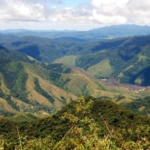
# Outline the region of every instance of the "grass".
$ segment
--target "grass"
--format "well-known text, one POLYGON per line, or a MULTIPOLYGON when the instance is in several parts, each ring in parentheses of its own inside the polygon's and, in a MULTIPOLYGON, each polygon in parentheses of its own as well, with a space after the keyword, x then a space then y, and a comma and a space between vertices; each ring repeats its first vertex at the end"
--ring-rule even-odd
POLYGON ((9 105, 5 99, 1 98, 0 99, 0 110, 3 111, 11 112, 15 113, 16 111, 9 105))
MULTIPOLYGON (((58 79, 59 82, 60 80, 61 86, 57 85, 59 86, 54 85, 53 81, 49 79, 48 80, 49 71, 41 66, 40 67, 40 63, 35 62, 37 63, 32 64, 26 63, 21 63, 23 64, 28 75, 28 78, 26 82, 26 86, 28 97, 27 96, 27 101, 22 101, 18 98, 11 97, 12 102, 13 102, 19 107, 18 111, 25 111, 34 112, 34 110, 39 113, 45 113, 48 111, 45 111, 45 107, 59 109, 66 104, 73 100, 73 101, 77 99, 79 97, 83 95, 86 96, 91 95, 95 97, 107 97, 114 98, 119 95, 124 95, 124 96, 132 99, 132 98, 141 96, 143 93, 143 96, 150 95, 149 90, 147 91, 142 92, 138 93, 138 95, 133 91, 129 91, 127 88, 114 86, 113 85, 109 85, 98 79, 97 79, 91 75, 81 69, 75 67, 71 67, 72 71, 73 72, 67 73, 61 73, 58 79), (38 78, 39 79, 39 83, 42 89, 45 91, 55 99, 55 101, 53 104, 48 101, 46 97, 43 96, 34 89, 35 84, 34 83, 34 78, 38 78), (43 107, 43 111, 41 110, 43 107)), ((1 105, 0 107, 6 109, 9 113, 9 111, 13 111, 13 109, 7 102, 3 102, 6 100, 2 99, 1 100, 1 105)), ((1 84, 0 84, 2 91, 8 95, 10 90, 6 87, 4 83, 2 77, 1 80, 1 84)), ((125 103, 131 100, 124 99, 119 103, 125 103)), ((109 59, 103 61, 103 63, 107 65, 109 63, 109 59)))
MULTIPOLYGON (((31 121, 35 120, 44 116, 40 115, 37 115, 32 113, 26 112, 20 112, 10 117, 6 117, 10 120, 20 122, 31 121)), ((46 117, 45 115, 44 117, 46 117)))
POLYGON ((29 75, 26 86, 27 86, 27 89, 29 93, 28 95, 28 99, 30 99, 32 101, 36 101, 40 103, 41 104, 47 105, 48 106, 52 106, 48 100, 43 96, 37 92, 35 91, 34 86, 34 77, 30 75, 29 75))
POLYGON ((138 110, 140 112, 142 112, 145 108, 145 106, 141 106, 138 110))
POLYGON ((70 101, 70 99, 76 100, 74 99, 78 98, 74 95, 70 93, 66 93, 66 91, 52 84, 49 84, 51 83, 47 81, 42 79, 41 77, 39 81, 42 88, 51 95, 53 96, 54 99, 55 97, 55 106, 58 107, 62 107, 63 105, 61 102, 61 97, 65 97, 63 98, 67 99, 67 103, 71 102, 70 101))
POLYGON ((63 80, 66 80, 68 77, 70 80, 65 86, 66 89, 70 92, 77 96, 80 96, 88 94, 90 95, 93 90, 100 90, 100 86, 94 81, 96 80, 94 80, 88 76, 87 76, 84 74, 80 72, 81 73, 77 72, 76 73, 68 75, 67 74, 63 74, 62 76, 63 80))
MULTIPOLYGON (((136 150, 144 149, 149 150, 149 141, 148 143, 147 139, 143 138, 137 143, 132 141, 122 141, 122 138, 120 134, 118 135, 114 135, 112 139, 111 139, 109 135, 108 135, 103 138, 98 138, 97 134, 93 135, 83 136, 81 132, 78 136, 74 134, 74 138, 69 138, 69 136, 78 130, 80 130, 80 128, 71 127, 62 140, 55 144, 54 144, 52 140, 50 142, 49 138, 47 138, 41 139, 41 138, 28 141, 25 140, 25 142, 20 140, 19 139, 20 143, 18 146, 17 143, 14 147, 19 150, 49 150, 47 149, 56 150, 65 150, 69 149, 76 150, 121 150, 125 149, 129 150, 138 149, 136 150), (118 145, 119 141, 120 138, 120 145, 118 145)), ((2 140, 1 145, 2 149, 4 146, 4 140, 2 140)))
POLYGON ((113 70, 110 64, 109 63, 109 59, 105 59, 95 65, 91 66, 93 67, 88 68, 87 72, 99 78, 105 78, 110 77, 110 76, 113 71, 113 70))
POLYGON ((148 59, 148 57, 140 54, 138 56, 138 61, 140 62, 142 60, 148 59))
POLYGON ((137 77, 136 81, 135 79, 135 84, 140 85, 143 83, 143 79, 139 76, 140 77, 137 77))
POLYGON ((53 63, 61 63, 68 66, 76 66, 76 62, 75 62, 78 57, 79 56, 72 55, 68 55, 70 56, 65 56, 55 60, 53 63))
POLYGON ((4 81, 3 81, 1 76, 0 75, 1 81, 1 85, 0 85, 3 92, 3 93, 8 94, 10 94, 10 90, 8 89, 4 83, 4 81))
POLYGON ((29 93, 28 98, 29 99, 33 101, 36 101, 47 106, 51 107, 55 107, 60 109, 63 105, 64 105, 62 101, 62 97, 64 97, 66 99, 66 103, 69 103, 71 99, 74 100, 77 98, 76 96, 71 93, 68 93, 64 90, 60 88, 59 87, 52 84, 51 81, 46 80, 47 77, 43 78, 45 74, 48 74, 47 70, 43 68, 44 72, 37 75, 38 69, 37 67, 33 68, 34 67, 28 64, 25 64, 26 68, 26 70, 28 73, 28 78, 27 83, 26 85, 29 93), (42 88, 55 99, 55 100, 54 104, 52 104, 44 97, 40 94, 35 91, 34 86, 34 82, 33 82, 35 77, 37 77, 39 79, 39 83, 42 88))

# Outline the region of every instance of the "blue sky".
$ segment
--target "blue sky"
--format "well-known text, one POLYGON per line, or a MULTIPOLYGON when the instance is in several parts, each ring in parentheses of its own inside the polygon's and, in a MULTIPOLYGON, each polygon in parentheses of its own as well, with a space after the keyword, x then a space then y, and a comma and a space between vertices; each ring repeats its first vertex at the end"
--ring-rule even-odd
POLYGON ((51 7, 54 6, 59 8, 74 7, 78 7, 78 6, 83 4, 86 3, 90 4, 91 2, 91 0, 47 0, 47 4, 51 7))
POLYGON ((18 29, 22 28, 36 30, 40 29, 41 30, 49 30, 53 29, 58 30, 87 30, 100 27, 112 25, 125 24, 149 25, 150 25, 150 0, 0 0, 0 30, 7 29, 18 29))
POLYGON ((79 4, 86 3, 90 3, 92 1, 88 0, 64 0, 62 5, 64 6, 62 7, 75 7, 79 5, 79 4))

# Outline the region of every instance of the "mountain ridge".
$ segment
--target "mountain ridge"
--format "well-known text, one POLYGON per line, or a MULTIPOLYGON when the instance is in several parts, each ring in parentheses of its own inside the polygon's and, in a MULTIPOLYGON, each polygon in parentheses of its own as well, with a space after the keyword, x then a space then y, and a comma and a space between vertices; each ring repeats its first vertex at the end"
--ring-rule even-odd
MULTIPOLYGON (((11 51, 9 51, 9 57, 4 59, 0 59, 1 63, 0 67, 1 67, 0 89, 1 101, 2 106, 1 107, 1 115, 7 116, 12 114, 13 115, 18 112, 22 111, 23 112, 31 112, 32 114, 39 113, 40 115, 52 113, 59 109, 63 106, 83 95, 92 95, 95 97, 108 97, 113 100, 117 99, 117 96, 119 96, 121 91, 128 97, 128 94, 136 97, 135 90, 137 89, 129 91, 128 87, 122 86, 118 86, 105 83, 81 69, 76 67, 69 67, 62 64, 45 64, 34 60, 30 60, 27 56, 27 60, 23 61, 20 61, 21 58, 19 52, 11 51), (14 52, 16 57, 12 55, 14 52)), ((147 96, 149 89, 145 91, 141 91, 139 96, 143 96, 140 94, 147 96)), ((143 105, 142 104, 135 110, 138 112, 139 107, 143 105)), ((23 53, 21 56, 25 57, 23 53)), ((131 96, 129 99, 133 99, 131 96)), ((148 108, 146 106, 144 110, 148 108)))
POLYGON ((128 36, 145 35, 150 34, 150 27, 148 26, 141 26, 132 24, 129 24, 125 25, 115 25, 109 26, 93 29, 91 29, 87 31, 78 31, 70 30, 68 31, 64 30, 60 31, 48 30, 43 31, 41 30, 36 31, 34 30, 28 30, 24 29, 20 30, 21 29, 15 30, 5 30, 0 32, 1 34, 5 35, 10 34, 20 36, 33 36, 44 37, 49 38, 62 40, 65 39, 76 41, 80 41, 81 42, 98 40, 103 39, 108 39, 122 37, 128 36))
MULTIPOLYGON (((109 40, 82 43, 76 42, 64 41, 64 42, 51 39, 35 37, 19 37, 15 38, 15 36, 0 36, 2 46, 0 51, 1 69, 1 100, 7 111, 8 110, 6 106, 11 107, 9 114, 13 114, 19 111, 35 113, 38 112, 42 115, 43 114, 52 113, 61 108, 61 107, 83 95, 86 96, 91 95, 95 97, 107 97, 117 102, 121 104, 123 102, 133 104, 138 92, 139 98, 148 96, 149 89, 141 91, 142 87, 137 89, 131 88, 122 84, 118 86, 113 84, 108 84, 102 81, 102 79, 108 79, 112 77, 123 83, 132 84, 143 85, 147 86, 149 78, 148 74, 149 70, 149 44, 150 36, 146 36, 128 37, 109 40), (43 61, 41 62, 37 60, 45 56, 50 57, 51 61, 56 60, 52 63, 43 61), (126 97, 118 102, 117 100, 120 95, 126 97), (34 53, 37 49, 37 53, 33 59, 34 53), (54 58, 60 56, 61 60, 54 58), (28 52, 33 55, 27 56, 28 52), (55 51, 55 56, 53 56, 53 51, 55 51), (12 48, 14 50, 7 50, 12 48), (4 48, 5 45, 8 48, 4 48), (4 102, 5 99, 8 102, 4 102)), ((142 103, 137 107, 135 111, 144 114, 144 110, 148 111, 148 107, 145 105, 142 110, 142 103)), ((6 115, 6 112, 1 112, 2 115, 6 115)))

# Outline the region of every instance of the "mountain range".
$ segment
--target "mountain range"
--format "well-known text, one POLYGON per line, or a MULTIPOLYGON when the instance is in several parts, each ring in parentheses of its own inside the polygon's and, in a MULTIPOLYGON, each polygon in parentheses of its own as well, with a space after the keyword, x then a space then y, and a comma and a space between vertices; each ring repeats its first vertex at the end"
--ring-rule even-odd
POLYGON ((101 79, 105 78, 108 79, 114 77, 118 82, 125 83, 135 84, 139 85, 146 86, 150 85, 150 80, 148 75, 150 70, 149 68, 150 56, 149 50, 150 46, 149 42, 150 40, 150 35, 145 36, 141 36, 127 37, 108 40, 98 41, 83 42, 79 42, 64 40, 63 41, 45 38, 33 37, 34 36, 20 37, 10 36, 6 36, 0 36, 0 44, 8 49, 24 53, 41 62, 52 63, 61 63, 65 65, 78 67, 82 69, 91 75, 93 75, 97 78, 101 79))
MULTIPOLYGON (((24 54, 1 47, 0 52, 1 56, 0 61, 0 73, 1 77, 0 88, 1 104, 0 109, 1 115, 7 116, 11 116, 19 112, 29 112, 35 115, 35 117, 42 114, 47 115, 54 112, 59 109, 66 104, 77 99, 79 97, 83 95, 92 95, 98 97, 108 95, 113 96, 112 91, 113 86, 107 87, 106 83, 91 76, 79 68, 75 67, 68 67, 62 64, 50 64, 52 63, 47 64, 39 62, 29 57, 24 54)), ((118 87, 114 87, 114 92, 113 90, 114 95, 118 95, 119 89, 118 87)), ((122 87, 122 90, 126 91, 127 89, 122 87)))
POLYGON ((81 149, 85 150, 106 149, 114 150, 119 149, 143 149, 148 150, 150 138, 149 134, 150 112, 150 52, 150 31, 148 26, 125 25, 123 26, 113 26, 81 32, 82 31, 39 31, 17 30, 0 31, 0 134, 0 149, 49 149, 57 150, 62 149, 81 149))
POLYGON ((148 26, 140 26, 132 24, 129 24, 125 25, 115 25, 98 28, 93 29, 86 31, 67 30, 58 31, 56 30, 34 30, 18 29, 14 29, 4 30, 0 31, 1 34, 4 35, 13 35, 22 37, 25 36, 32 36, 48 38, 60 40, 66 40, 80 42, 92 41, 104 39, 110 39, 124 37, 130 36, 145 35, 150 34, 150 27, 148 26))
MULTIPOLYGON (((21 37, 23 36, 12 35, 9 33, 11 35, 0 35, 0 66, 1 80, 0 84, 1 106, 0 105, 1 115, 10 116, 14 115, 18 112, 25 112, 28 116, 28 112, 34 114, 33 118, 37 117, 37 112, 41 115, 48 115, 49 113, 53 113, 68 103, 75 100, 82 95, 86 96, 91 95, 95 97, 107 97, 137 112, 144 113, 148 110, 149 103, 147 101, 144 105, 140 102, 140 98, 143 97, 147 100, 149 100, 149 87, 139 87, 142 86, 150 86, 150 81, 149 74, 150 68, 149 64, 150 60, 149 54, 150 43, 149 45, 150 35, 117 38, 97 41, 81 42, 65 39, 62 40, 58 39, 53 39, 30 36, 21 37), (134 110, 132 104, 133 100, 136 106, 134 110), (135 93, 139 94, 138 99, 135 93)), ((130 29, 132 26, 121 26, 118 29, 125 27, 130 29)), ((21 118, 17 114, 16 118, 21 118)), ((18 33, 22 32, 22 30, 17 32, 18 33)), ((20 113, 21 116, 25 114, 20 113)))

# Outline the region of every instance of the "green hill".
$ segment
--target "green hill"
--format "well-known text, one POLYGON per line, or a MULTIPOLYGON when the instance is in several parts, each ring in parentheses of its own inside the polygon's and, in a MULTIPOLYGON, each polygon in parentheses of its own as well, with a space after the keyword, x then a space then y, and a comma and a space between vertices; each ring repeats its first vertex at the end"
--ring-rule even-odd
POLYGON ((150 59, 149 54, 150 56, 149 50, 150 46, 149 42, 150 40, 150 36, 140 36, 121 38, 109 40, 85 42, 78 42, 66 40, 57 40, 45 38, 33 37, 24 37, 4 36, 0 36, 1 44, 6 47, 26 54, 41 62, 47 62, 62 63, 66 65, 79 67, 98 78, 102 79, 103 78, 109 78, 114 77, 118 82, 125 83, 136 84, 146 86, 150 84, 150 80, 148 75, 149 73, 149 65, 150 59))
POLYGON ((100 149, 100 148, 116 150, 117 149, 148 149, 150 138, 149 133, 150 129, 149 126, 150 120, 148 117, 150 112, 149 105, 150 107, 149 87, 141 87, 128 84, 121 84, 117 83, 113 80, 107 80, 104 82, 97 78, 107 78, 114 74, 119 81, 130 83, 134 79, 139 84, 147 83, 149 76, 148 77, 149 67, 148 47, 149 36, 142 38, 141 37, 118 39, 100 42, 99 46, 95 48, 94 52, 90 49, 89 54, 83 55, 84 51, 89 49, 78 51, 79 55, 72 55, 66 56, 58 60, 54 63, 46 63, 40 62, 22 53, 4 48, 2 45, 0 48, 0 73, 0 132, 0 146, 6 149, 12 149, 16 146, 20 149, 61 149, 62 147, 65 149, 100 149), (131 112, 132 111, 146 116, 142 116, 131 112), (123 106, 131 110, 130 112, 121 106, 123 106), (122 48, 126 45, 126 51, 122 48), (136 48, 133 46, 135 41, 136 48), (102 49, 96 50, 100 48, 102 45, 102 49), (107 49, 103 49, 106 45, 107 49), (88 97, 80 97, 83 95, 88 97), (145 38, 145 43, 142 39, 145 38), (64 61, 64 64, 59 62, 64 61), (112 45, 116 47, 111 48, 112 45), (131 49, 132 53, 129 53, 131 49), (96 97, 94 98, 88 95, 96 97), (72 60, 72 65, 70 65, 72 60), (43 119, 38 119, 40 117, 43 119))
POLYGON ((122 83, 126 83, 144 85, 144 86, 149 85, 149 78, 147 75, 149 72, 149 64, 150 60, 149 53, 149 49, 150 45, 149 44, 150 39, 149 35, 144 37, 133 37, 129 38, 112 40, 108 41, 100 42, 93 50, 90 54, 82 55, 76 59, 76 66, 83 68, 92 74, 99 78, 106 78, 115 77, 117 81, 121 82, 122 83), (96 67, 95 71, 92 70, 96 67), (106 61, 107 59, 107 63, 103 63, 106 61), (102 68, 104 67, 105 69, 102 68))
POLYGON ((3 140, 7 143, 13 142, 5 147, 13 147, 17 144, 19 148, 28 149, 63 149, 81 149, 100 149, 100 148, 113 150, 120 149, 145 149, 149 148, 149 142, 150 138, 149 133, 150 129, 149 127, 150 119, 146 117, 141 116, 131 112, 120 106, 106 99, 102 100, 98 100, 92 97, 82 97, 74 102, 72 102, 64 107, 58 112, 52 116, 44 119, 40 119, 35 121, 30 122, 26 122, 19 124, 3 119, 0 120, 0 131, 3 136, 3 140), (19 141, 17 137, 22 137, 19 141), (20 141, 20 145, 16 143, 20 141))
MULTIPOLYGON (((88 75, 87 73, 80 69, 75 67, 68 67, 62 64, 54 64, 46 63, 48 64, 38 62, 34 60, 30 60, 26 55, 18 53, 19 52, 12 51, 5 49, 0 50, 0 51, 5 53, 6 58, 0 58, 0 115, 8 116, 12 116, 19 112, 24 112, 32 113, 36 119, 37 113, 42 116, 46 115, 53 113, 58 110, 63 106, 83 95, 92 95, 98 97, 108 95, 111 97, 118 94, 119 89, 116 86, 114 91, 112 91, 112 86, 107 87, 105 83, 93 77, 88 75), (25 60, 20 61, 21 57, 26 58, 25 60), (13 56, 14 52, 16 57, 13 56)), ((18 120, 21 118, 18 115, 18 120)))
POLYGON ((0 59, 9 59, 21 61, 27 62, 31 62, 31 61, 28 57, 28 56, 22 53, 19 53, 15 51, 12 51, 0 45, 0 59))
POLYGON ((75 66, 79 67, 83 69, 92 75, 96 77, 101 79, 114 77, 118 82, 125 83, 135 84, 139 85, 148 86, 150 82, 149 75, 148 77, 149 71, 149 65, 150 61, 149 52, 150 44, 149 46, 150 36, 138 36, 136 37, 131 37, 108 40, 96 42, 92 42, 84 43, 80 44, 80 49, 74 53, 75 55, 70 54, 72 55, 65 54, 67 55, 55 60, 54 63, 58 63, 57 62, 75 66), (73 65, 71 62, 70 62, 72 58, 73 65), (71 57, 75 56, 74 58, 71 57), (66 61, 63 60, 65 59, 66 61))
POLYGON ((47 113, 51 113, 65 104, 76 98, 76 96, 71 93, 69 93, 61 88, 61 84, 65 84, 60 80, 59 79, 60 74, 54 71, 51 71, 42 67, 41 65, 24 62, 20 62, 15 60, 7 59, 1 59, 0 62, 0 82, 1 80, 0 85, 1 107, 1 115, 8 115, 8 112, 12 114, 12 115, 17 112, 21 111, 34 113, 41 112, 41 114, 47 113), (59 84, 60 88, 56 85, 59 84), (12 109, 6 109, 10 107, 12 109), (2 108, 4 107, 5 109, 2 108))
MULTIPOLYGON (((126 86, 118 83, 109 84, 102 81, 101 78, 108 78, 114 75, 118 81, 128 83, 134 83, 144 85, 149 85, 149 75, 148 77, 149 69, 149 64, 148 49, 144 46, 148 47, 149 36, 145 37, 137 37, 118 39, 100 42, 99 43, 100 45, 95 48, 96 52, 90 52, 92 49, 85 55, 69 55, 55 61, 55 63, 47 63, 39 62, 24 54, 19 52, 7 49, 1 46, 0 53, 0 114, 6 116, 12 116, 19 112, 27 112, 32 114, 36 119, 37 113, 41 116, 46 116, 53 113, 58 110, 63 106, 83 95, 87 96, 91 95, 97 98, 102 97, 107 97, 129 108, 134 109, 132 105, 136 103, 136 99, 141 99, 149 96, 149 88, 143 87, 135 87, 130 89, 131 85, 126 86), (120 95, 126 98, 124 100, 117 100, 120 95), (138 50, 133 46, 135 43, 138 50), (129 53, 131 47, 132 53, 129 53), (125 101, 133 103, 124 103, 125 101), (75 65, 80 67, 82 68, 75 67, 75 65), (105 49, 106 46, 109 49, 105 49), (124 52, 124 48, 127 47, 124 52), (110 47, 114 46, 114 48, 110 47)), ((149 101, 146 106, 141 103, 133 110, 139 113, 146 114, 145 111, 148 111, 149 101)), ((40 38, 35 38, 36 43, 40 38)), ((81 53, 88 49, 78 52, 81 53)), ((33 41, 34 37, 31 38, 33 41)))

